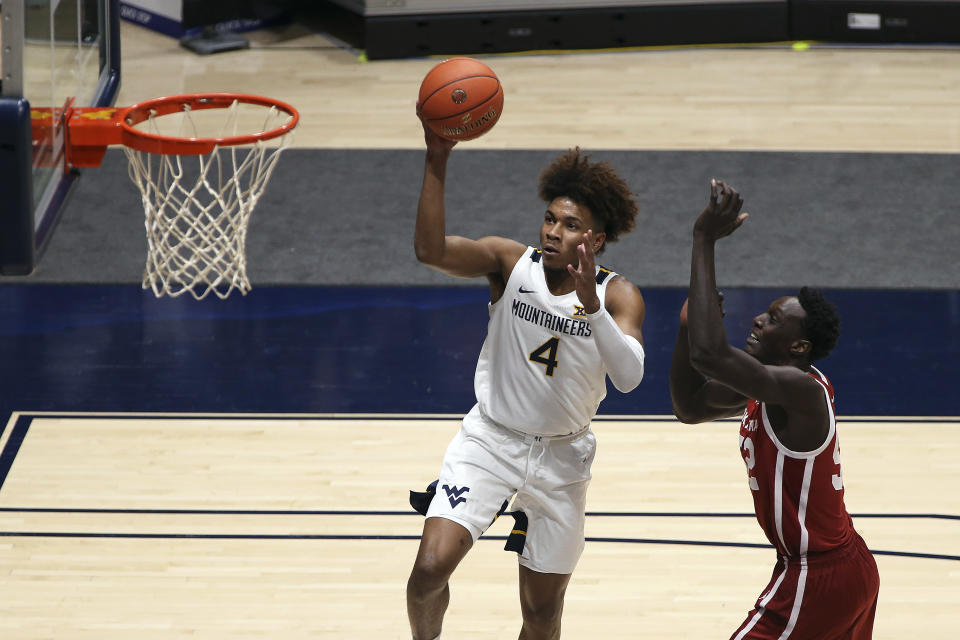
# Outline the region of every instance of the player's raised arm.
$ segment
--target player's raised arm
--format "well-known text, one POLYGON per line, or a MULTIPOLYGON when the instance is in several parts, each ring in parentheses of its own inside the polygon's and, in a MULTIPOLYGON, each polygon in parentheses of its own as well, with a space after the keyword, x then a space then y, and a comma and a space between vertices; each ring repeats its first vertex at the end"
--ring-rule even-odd
POLYGON ((710 380, 704 376, 691 365, 687 324, 687 312, 688 304, 686 300, 680 314, 680 325, 672 358, 669 379, 670 391, 674 414, 683 423, 694 424, 737 415, 742 412, 748 401, 747 397, 714 380, 710 380))
POLYGON ((442 138, 424 125, 425 140, 427 148, 423 181, 418 207, 414 244, 416 256, 419 261, 437 270, 459 277, 475 277, 508 272, 524 250, 524 246, 515 241, 497 237, 489 237, 478 240, 446 235, 445 222, 445 183, 447 164, 450 153, 456 142, 442 138))
POLYGON ((587 315, 595 342, 610 379, 619 391, 626 393, 637 387, 643 378, 645 355, 643 345, 642 326, 645 316, 645 304, 639 290, 625 278, 618 276, 608 285, 605 298, 605 306, 600 304, 597 288, 593 231, 587 230, 578 249, 579 262, 576 268, 570 264, 567 268, 574 280, 575 289, 587 315))
MULTIPOLYGON (((688 314, 690 362, 700 373, 744 395, 761 401, 804 412, 810 407, 822 408, 820 387, 805 372, 793 365, 794 355, 801 358, 810 347, 809 340, 800 340, 785 346, 786 355, 776 361, 759 359, 728 344, 717 298, 715 270, 715 244, 717 240, 733 233, 748 216, 740 212, 742 199, 736 191, 722 182, 714 181, 711 186, 711 201, 695 223, 688 314)), ((777 306, 755 320, 755 328, 749 340, 754 340, 766 322, 789 322, 790 309, 777 306)), ((790 301, 785 299, 774 304, 789 305, 790 301)))

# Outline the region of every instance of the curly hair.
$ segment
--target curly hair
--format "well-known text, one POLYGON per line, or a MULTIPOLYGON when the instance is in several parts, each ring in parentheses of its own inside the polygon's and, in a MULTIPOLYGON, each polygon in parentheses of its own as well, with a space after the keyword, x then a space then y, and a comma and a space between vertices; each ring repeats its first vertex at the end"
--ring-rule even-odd
POLYGON ((539 181, 539 197, 548 203, 559 197, 566 197, 589 210, 599 230, 605 233, 607 242, 615 242, 621 235, 629 232, 634 228, 638 207, 626 183, 607 162, 590 162, 590 156, 582 153, 577 146, 561 155, 542 172, 539 181))
POLYGON ((802 287, 797 297, 799 302, 806 314, 805 328, 808 339, 811 343, 810 361, 812 362, 827 356, 834 347, 840 334, 840 319, 834 304, 826 300, 821 291, 808 287, 802 287))

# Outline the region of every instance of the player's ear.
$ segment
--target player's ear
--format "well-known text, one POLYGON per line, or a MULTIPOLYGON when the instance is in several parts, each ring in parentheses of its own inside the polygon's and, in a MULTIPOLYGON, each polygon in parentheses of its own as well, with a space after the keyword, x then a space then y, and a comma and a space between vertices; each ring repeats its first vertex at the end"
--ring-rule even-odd
POLYGON ((605 245, 605 240, 606 236, 605 232, 594 232, 593 237, 593 247, 594 253, 600 253, 605 245))
POLYGON ((810 341, 805 339, 800 339, 793 342, 790 346, 790 352, 793 357, 804 357, 808 356, 812 348, 812 345, 810 341))

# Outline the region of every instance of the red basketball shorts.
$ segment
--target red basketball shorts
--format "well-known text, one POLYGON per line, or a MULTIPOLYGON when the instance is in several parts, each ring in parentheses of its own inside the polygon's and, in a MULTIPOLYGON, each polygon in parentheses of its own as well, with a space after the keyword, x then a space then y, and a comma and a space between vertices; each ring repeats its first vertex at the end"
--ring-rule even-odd
POLYGON ((856 535, 850 543, 833 551, 808 556, 804 562, 799 559, 781 559, 775 568, 770 582, 743 623, 730 640, 869 640, 872 636, 879 586, 879 576, 875 560, 861 537, 856 535))

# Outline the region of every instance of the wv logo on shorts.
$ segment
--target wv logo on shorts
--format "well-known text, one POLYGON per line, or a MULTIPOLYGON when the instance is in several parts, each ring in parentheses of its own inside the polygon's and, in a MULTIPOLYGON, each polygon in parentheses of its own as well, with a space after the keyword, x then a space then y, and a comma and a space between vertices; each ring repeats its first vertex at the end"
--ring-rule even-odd
POLYGON ((458 504, 467 502, 467 499, 461 495, 470 491, 469 487, 457 488, 459 487, 453 486, 452 488, 445 484, 442 488, 446 493, 452 508, 455 508, 458 504))

